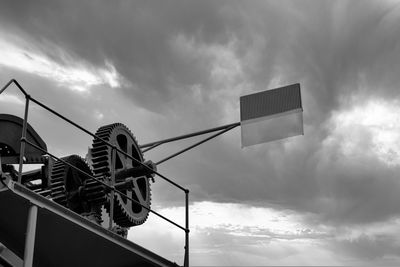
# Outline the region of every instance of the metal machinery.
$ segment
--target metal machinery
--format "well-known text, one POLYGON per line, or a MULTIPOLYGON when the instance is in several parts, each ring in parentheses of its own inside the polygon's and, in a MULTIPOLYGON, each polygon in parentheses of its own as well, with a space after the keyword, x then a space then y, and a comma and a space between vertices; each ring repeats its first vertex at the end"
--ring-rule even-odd
MULTIPOLYGON (((115 123, 98 128, 95 135, 100 138, 94 138, 92 145, 85 159, 77 155, 70 155, 59 160, 55 160, 33 146, 26 146, 24 163, 41 165, 37 169, 22 173, 21 183, 27 188, 99 224, 103 222, 101 211, 110 213, 111 206, 113 202, 113 221, 117 226, 112 229, 119 234, 126 237, 127 228, 144 223, 148 217, 151 201, 150 182, 153 178, 153 173, 157 166, 150 161, 144 161, 144 157, 134 136, 126 126, 120 123, 115 123), (101 182, 113 185, 118 190, 130 198, 126 198, 117 193, 113 193, 101 182), (119 152, 115 147, 133 157, 135 161, 119 152), (114 146, 104 145, 104 140, 114 146), (93 175, 97 180, 88 178, 93 175), (111 177, 115 177, 115 181, 111 181, 111 177), (113 196, 114 201, 110 201, 113 196), (144 163, 144 166, 138 162, 144 163)), ((12 164, 19 164, 19 154, 21 143, 21 136, 23 125, 23 119, 9 114, 0 114, 0 155, 2 172, 13 180, 17 181, 18 173, 12 164)), ((28 123, 26 133, 26 139, 47 152, 46 144, 28 123)))
MULTIPOLYGON (((139 266, 177 266, 156 255, 135 245, 125 243, 127 234, 127 228, 145 223, 150 211, 185 232, 185 245, 184 266, 189 266, 189 190, 174 182, 157 171, 156 166, 237 127, 242 126, 242 145, 245 138, 255 138, 251 135, 246 137, 252 131, 244 131, 244 127, 250 127, 254 121, 277 114, 301 114, 298 118, 284 121, 282 129, 290 130, 284 137, 274 136, 275 140, 303 133, 300 85, 296 84, 276 89, 241 97, 241 121, 206 130, 153 142, 139 146, 131 131, 122 123, 115 123, 100 127, 94 134, 58 113, 29 95, 13 78, 0 91, 0 95, 13 83, 24 95, 26 101, 24 119, 8 114, 0 114, 0 199, 1 208, 15 219, 11 224, 7 217, 0 217, 0 226, 8 230, 1 232, 4 244, 13 247, 20 258, 24 257, 24 266, 43 266, 33 264, 34 247, 38 247, 37 262, 48 262, 52 259, 44 251, 48 251, 48 241, 53 240, 53 254, 57 257, 67 244, 80 257, 67 259, 62 266, 76 266, 77 261, 88 260, 80 248, 75 246, 73 239, 66 233, 62 247, 45 227, 53 222, 60 222, 75 233, 93 237, 97 240, 92 242, 90 238, 83 239, 88 247, 98 245, 97 249, 102 249, 105 244, 114 250, 116 257, 111 258, 107 255, 97 262, 95 266, 110 266, 107 261, 111 261, 113 266, 126 266, 131 257, 139 266), (60 159, 48 152, 46 144, 28 123, 29 102, 34 103, 94 138, 85 159, 75 154, 60 159), (154 174, 185 193, 185 228, 149 208, 151 201, 150 181, 154 181, 154 174), (210 133, 213 134, 155 163, 144 160, 143 153, 163 144, 210 133), (41 167, 26 172, 22 171, 24 164, 36 164, 41 167), (301 127, 293 133, 293 121, 301 127), (111 239, 106 226, 108 222, 108 229, 116 233, 111 239), (8 201, 16 202, 11 210, 8 206, 8 201), (35 239, 35 231, 39 232, 39 237, 35 239), (19 171, 13 167, 19 163, 19 171), (128 248, 135 253, 126 253, 128 248), (26 236, 22 233, 26 226, 26 236), (82 216, 95 223, 88 222, 82 216), (24 248, 22 245, 24 236, 25 240, 24 248), (144 265, 145 260, 150 265, 144 265)), ((257 129, 265 132, 266 125, 264 120, 257 129)), ((256 142, 249 145, 267 141, 257 135, 256 142)), ((48 266, 60 266, 57 260, 48 266)), ((58 227, 57 223, 51 226, 58 227)))
MULTIPOLYGON (((122 123, 115 123, 100 127, 94 134, 29 95, 15 79, 11 79, 0 91, 0 95, 13 83, 25 97, 25 109, 23 119, 9 114, 0 114, 0 205, 0 210, 7 215, 0 218, 0 235, 0 241, 23 260, 24 266, 83 266, 83 261, 93 263, 74 241, 79 236, 86 236, 79 242, 96 249, 88 251, 92 253, 99 253, 95 266, 129 266, 134 263, 138 266, 178 266, 173 263, 152 252, 126 240, 128 228, 145 223, 150 212, 185 232, 184 258, 184 266, 189 266, 189 190, 176 183, 158 172, 156 166, 225 132, 239 125, 238 123, 158 141, 139 146, 131 131, 122 123), (45 143, 28 122, 29 106, 32 102, 93 138, 92 145, 85 158, 75 155, 59 158, 48 151, 45 143), (185 199, 185 227, 176 223, 150 208, 151 200, 150 181, 154 182, 154 175, 184 193, 185 199), (143 153, 163 144, 208 133, 219 132, 155 163, 144 160, 143 153), (66 247, 77 257, 64 258, 61 263, 58 257, 64 257, 63 253, 66 247), (64 235, 64 240, 61 244, 51 233, 58 227, 58 235, 64 235), (35 164, 39 167, 23 173, 24 164, 35 164), (108 253, 96 252, 102 250, 107 247, 108 253), (13 208, 9 208, 8 202, 13 202, 13 208)), ((0 254, 0 265, 7 261, 0 254)))

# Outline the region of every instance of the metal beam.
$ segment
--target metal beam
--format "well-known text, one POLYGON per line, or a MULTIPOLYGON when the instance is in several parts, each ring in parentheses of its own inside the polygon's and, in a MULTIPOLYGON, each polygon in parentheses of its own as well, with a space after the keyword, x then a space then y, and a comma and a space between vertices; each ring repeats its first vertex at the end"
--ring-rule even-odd
POLYGON ((3 87, 0 91, 0 94, 4 92, 11 84, 12 83, 14 83, 25 96, 27 96, 28 95, 24 89, 22 87, 15 79, 12 79, 4 86, 3 87))
POLYGON ((219 132, 211 136, 192 145, 173 154, 161 160, 154 164, 158 165, 164 162, 193 148, 220 135, 240 125, 240 123, 234 123, 236 124, 231 124, 227 127, 224 128, 219 132))
MULTIPOLYGON (((175 137, 162 140, 145 144, 141 145, 140 146, 141 149, 149 147, 155 147, 162 144, 180 140, 189 138, 217 131, 226 129, 234 126, 235 127, 240 125, 240 122, 235 122, 237 123, 233 123, 217 127, 204 130, 195 132, 193 133, 182 135, 175 137)), ((147 150, 144 151, 147 151, 151 149, 151 148, 147 150)))
POLYGON ((189 191, 186 191, 185 194, 185 225, 186 229, 185 234, 185 245, 184 250, 185 248, 184 261, 184 267, 189 267, 189 191))
POLYGON ((4 256, 0 254, 0 266, 9 267, 13 267, 13 266, 4 256))
POLYGON ((27 126, 28 122, 27 121, 28 119, 29 103, 30 98, 28 94, 26 97, 26 99, 24 115, 23 125, 21 139, 20 152, 19 167, 18 182, 21 183, 22 181, 22 173, 24 160, 25 154, 25 148, 26 144, 25 142, 27 131, 27 126))
POLYGON ((29 209, 28 217, 27 222, 27 230, 25 243, 24 258, 23 267, 32 267, 33 265, 33 260, 35 241, 36 228, 37 218, 37 212, 38 208, 36 205, 32 204, 29 209))

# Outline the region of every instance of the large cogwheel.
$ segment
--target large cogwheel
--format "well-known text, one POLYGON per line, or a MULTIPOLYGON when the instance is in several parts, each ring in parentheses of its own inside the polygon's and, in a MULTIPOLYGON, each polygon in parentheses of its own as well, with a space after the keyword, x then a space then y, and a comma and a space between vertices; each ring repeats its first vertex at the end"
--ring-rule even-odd
MULTIPOLYGON (((112 159, 112 148, 108 146, 98 139, 94 139, 92 148, 90 151, 90 155, 92 163, 92 167, 95 177, 103 177, 110 179, 113 168, 116 173, 136 167, 140 167, 141 165, 120 152, 116 152, 116 158, 112 159)), ((101 127, 97 131, 95 135, 110 143, 140 162, 144 162, 143 156, 135 138, 129 129, 124 125, 120 123, 115 123, 101 127)), ((133 201, 117 193, 114 196, 114 214, 113 219, 115 223, 122 227, 130 227, 144 223, 148 216, 149 211, 145 208, 133 201)), ((144 206, 150 208, 151 197, 148 177, 144 176, 134 177, 136 176, 123 179, 116 178, 116 183, 123 182, 127 179, 132 179, 132 185, 130 188, 120 189, 122 193, 135 200, 144 206)), ((110 214, 110 204, 106 205, 106 210, 110 214)))
MULTIPOLYGON (((87 213, 97 213, 100 209, 101 204, 105 202, 106 198, 104 187, 98 182, 93 180, 87 175, 78 171, 70 166, 65 164, 61 161, 56 161, 52 168, 50 178, 50 184, 51 198, 56 202, 80 214, 87 213)), ((64 161, 92 176, 92 172, 84 159, 76 155, 73 155, 63 158, 64 161)))

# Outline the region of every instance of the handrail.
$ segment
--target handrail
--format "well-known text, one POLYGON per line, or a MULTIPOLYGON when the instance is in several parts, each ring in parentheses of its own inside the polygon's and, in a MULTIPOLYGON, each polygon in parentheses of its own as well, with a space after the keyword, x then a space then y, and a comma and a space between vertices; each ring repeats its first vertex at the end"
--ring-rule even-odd
MULTIPOLYGON (((0 91, 0 96, 13 82, 24 95, 26 100, 21 141, 20 151, 19 172, 18 183, 21 184, 22 178, 22 167, 24 162, 25 148, 26 144, 30 145, 67 165, 94 180, 100 183, 115 193, 117 193, 138 204, 142 207, 166 221, 179 228, 185 232, 185 243, 184 266, 189 267, 189 231, 190 233, 189 224, 189 190, 181 186, 165 176, 123 151, 114 145, 92 133, 76 123, 57 112, 29 95, 15 79, 11 79, 0 91), (65 121, 108 146, 112 148, 113 151, 117 151, 139 164, 152 173, 160 177, 172 185, 182 190, 185 194, 185 227, 182 226, 144 205, 115 188, 113 184, 110 185, 83 171, 77 168, 71 164, 59 158, 26 139, 27 125, 30 101, 35 103, 65 121)), ((110 212, 110 221, 113 221, 113 212, 110 212)))
POLYGON ((177 187, 183 191, 184 191, 188 190, 184 188, 171 180, 148 166, 125 152, 102 138, 99 137, 67 118, 35 99, 29 96, 30 100, 57 116, 86 133, 96 139, 101 141, 104 144, 114 149, 120 153, 135 161, 135 163, 139 164, 151 172, 157 175, 176 187, 177 187))
POLYGON ((60 160, 63 164, 67 165, 77 171, 86 176, 90 179, 92 179, 100 183, 109 189, 134 202, 149 211, 180 228, 185 231, 187 230, 184 227, 179 225, 160 214, 152 210, 138 201, 132 198, 115 188, 115 186, 111 186, 105 182, 85 172, 62 159, 57 157, 34 143, 29 141, 25 138, 26 139, 21 139, 21 142, 25 142, 30 145, 55 159, 60 160))

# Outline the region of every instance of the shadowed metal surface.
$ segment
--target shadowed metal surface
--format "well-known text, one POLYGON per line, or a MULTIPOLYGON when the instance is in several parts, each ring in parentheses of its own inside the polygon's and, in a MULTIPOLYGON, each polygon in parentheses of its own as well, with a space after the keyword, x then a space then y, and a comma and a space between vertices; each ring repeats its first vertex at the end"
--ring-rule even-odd
MULTIPOLYGON (((23 124, 23 120, 20 118, 13 115, 7 114, 0 114, 0 153, 2 157, 2 163, 5 164, 9 163, 13 164, 18 163, 20 148, 21 144, 20 143, 21 135, 23 124)), ((44 153, 32 147, 27 147, 25 153, 25 163, 39 163, 42 161, 41 158, 44 153)), ((47 151, 47 147, 45 143, 32 127, 28 123, 27 128, 27 139, 47 151)))
POLYGON ((34 252, 33 266, 99 266, 111 266, 116 267, 121 266, 179 266, 113 233, 69 210, 27 189, 12 181, 9 185, 10 189, 3 188, 0 192, 0 230, 0 241, 17 255, 23 259, 28 212, 30 205, 38 205, 36 236, 34 252))

